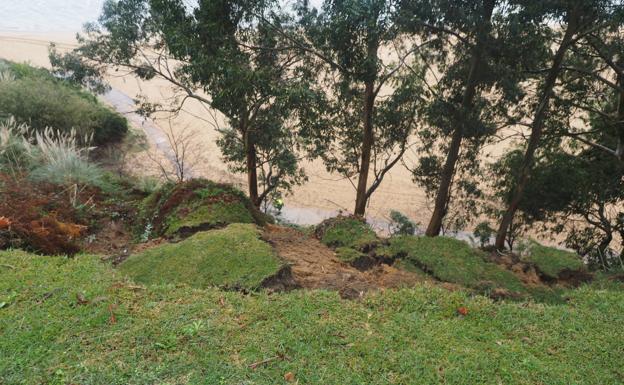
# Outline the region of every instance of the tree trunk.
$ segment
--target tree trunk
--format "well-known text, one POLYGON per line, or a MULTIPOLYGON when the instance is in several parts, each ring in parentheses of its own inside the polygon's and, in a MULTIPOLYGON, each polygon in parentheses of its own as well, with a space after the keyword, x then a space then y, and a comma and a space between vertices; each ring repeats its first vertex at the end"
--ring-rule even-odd
POLYGON ((244 129, 244 140, 246 159, 246 163, 248 186, 249 197, 251 201, 254 205, 259 208, 261 203, 259 198, 258 189, 257 175, 256 152, 255 145, 248 129, 244 129))
POLYGON ((529 141, 518 177, 516 181, 516 185, 507 209, 503 216, 497 233, 495 245, 497 250, 504 250, 504 243, 511 223, 520 203, 529 178, 530 172, 533 165, 535 153, 538 148, 543 132, 545 118, 557 79, 561 71, 561 67, 566 53, 570 46, 577 29, 577 17, 572 15, 561 44, 558 49, 553 59, 553 62, 541 91, 540 101, 534 114, 529 141))
MULTIPOLYGON (((453 132, 452 139, 442 171, 440 178, 440 182, 436 196, 434 209, 425 234, 431 237, 439 235, 442 227, 443 220, 446 214, 452 181, 458 159, 465 128, 461 122, 453 132)), ((479 81, 478 74, 482 62, 484 39, 489 30, 493 11, 495 4, 495 0, 486 0, 484 3, 484 23, 479 35, 477 43, 473 50, 468 78, 467 78, 461 105, 463 111, 467 111, 471 109, 479 81)))
MULTIPOLYGON (((620 87, 619 94, 618 106, 617 111, 617 117, 618 121, 616 127, 616 133, 618 141, 616 151, 616 155, 619 160, 624 161, 624 91, 621 89, 624 89, 624 76, 620 73, 617 78, 618 82, 618 86, 620 87)), ((619 63, 622 65, 622 62, 619 63)))
POLYGON ((362 147, 361 160, 359 172, 354 213, 355 215, 364 217, 366 209, 367 199, 367 185, 371 159, 372 146, 374 142, 373 123, 373 112, 375 96, 374 89, 374 81, 368 81, 365 86, 363 120, 363 130, 362 147))

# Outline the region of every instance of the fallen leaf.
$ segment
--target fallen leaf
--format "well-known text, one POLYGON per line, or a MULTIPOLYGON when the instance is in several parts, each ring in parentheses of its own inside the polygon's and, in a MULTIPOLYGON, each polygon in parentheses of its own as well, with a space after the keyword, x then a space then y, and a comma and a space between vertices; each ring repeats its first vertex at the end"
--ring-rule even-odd
POLYGON ((110 314, 109 323, 112 324, 116 324, 116 318, 114 313, 113 312, 113 304, 109 304, 109 307, 108 307, 110 314))
POLYGON ((468 314, 469 312, 467 308, 462 306, 457 309, 457 313, 463 316, 469 315, 468 314))
POLYGON ((288 382, 294 382, 295 380, 295 376, 292 372, 288 372, 284 375, 284 379, 288 382))
POLYGON ((12 222, 7 218, 3 216, 0 216, 0 229, 6 228, 10 227, 12 222))

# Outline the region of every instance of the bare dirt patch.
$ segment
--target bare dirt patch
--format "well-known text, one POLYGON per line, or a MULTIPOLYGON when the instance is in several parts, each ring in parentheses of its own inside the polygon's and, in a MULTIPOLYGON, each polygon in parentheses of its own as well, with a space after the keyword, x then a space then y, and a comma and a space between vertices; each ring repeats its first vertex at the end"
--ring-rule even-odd
POLYGON ((367 291, 372 290, 410 286, 425 280, 422 276, 384 264, 379 265, 367 271, 361 271, 340 261, 332 250, 316 239, 295 229, 279 226, 267 225, 263 237, 266 241, 272 244, 279 256, 291 266, 292 277, 300 287, 311 289, 327 289, 339 291, 343 298, 359 298, 367 291))

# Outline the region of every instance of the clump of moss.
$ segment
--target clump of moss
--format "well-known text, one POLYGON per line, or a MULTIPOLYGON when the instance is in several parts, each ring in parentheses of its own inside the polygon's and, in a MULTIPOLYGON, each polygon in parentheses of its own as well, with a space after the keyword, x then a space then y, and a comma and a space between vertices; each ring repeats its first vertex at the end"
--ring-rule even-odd
POLYGON ((338 217, 327 219, 317 226, 315 233, 318 239, 327 246, 334 248, 339 248, 344 247, 358 250, 362 250, 375 243, 379 240, 370 226, 362 219, 352 216, 338 216, 338 217))
POLYGON ((486 260, 486 256, 482 251, 472 248, 466 243, 456 239, 444 237, 430 237, 398 236, 390 239, 387 252, 427 272, 439 280, 454 283, 481 290, 501 288, 516 293, 523 293, 525 289, 519 278, 509 271, 497 265, 486 260))
POLYGON ((165 236, 171 238, 188 236, 200 231, 223 227, 233 223, 254 223, 258 225, 263 225, 270 219, 255 208, 249 199, 239 190, 229 185, 216 183, 205 179, 195 179, 178 184, 168 183, 147 197, 143 203, 141 211, 144 225, 151 227, 152 235, 165 236))
POLYGON ((265 280, 277 274, 283 266, 270 245, 260 239, 258 229, 253 224, 233 224, 223 229, 198 233, 180 242, 162 245, 130 257, 120 265, 120 270, 136 281, 147 284, 182 283, 199 288, 205 288, 213 286, 251 290, 259 288, 265 280))
POLYGON ((524 247, 522 254, 522 259, 526 262, 533 264, 542 275, 550 279, 558 279, 565 272, 577 272, 586 270, 582 260, 577 254, 567 251, 541 245, 534 241, 529 241, 524 247))

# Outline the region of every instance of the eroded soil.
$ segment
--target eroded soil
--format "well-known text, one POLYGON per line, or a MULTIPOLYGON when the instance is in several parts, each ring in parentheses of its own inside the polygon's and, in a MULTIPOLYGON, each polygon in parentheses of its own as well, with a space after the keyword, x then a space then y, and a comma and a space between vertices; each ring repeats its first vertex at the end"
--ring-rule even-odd
POLYGON ((301 287, 309 289, 326 289, 339 291, 343 298, 356 298, 362 296, 366 291, 380 289, 412 286, 417 283, 427 280, 427 278, 412 272, 401 270, 385 264, 381 264, 366 271, 361 271, 339 260, 333 251, 316 239, 295 229, 280 226, 268 225, 265 229, 263 237, 266 241, 272 244, 279 256, 285 260, 291 267, 292 276, 297 284, 301 287))

